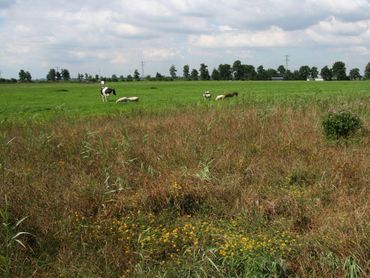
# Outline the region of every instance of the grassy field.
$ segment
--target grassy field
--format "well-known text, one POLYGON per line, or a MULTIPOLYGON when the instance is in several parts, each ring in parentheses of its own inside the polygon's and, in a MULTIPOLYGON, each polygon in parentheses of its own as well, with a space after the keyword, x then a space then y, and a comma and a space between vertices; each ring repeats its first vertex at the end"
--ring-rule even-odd
POLYGON ((129 111, 155 111, 176 109, 180 107, 211 105, 203 101, 202 94, 205 90, 210 90, 214 95, 221 94, 225 91, 236 91, 240 93, 238 100, 233 99, 233 103, 240 102, 250 105, 264 105, 283 104, 296 106, 328 101, 345 102, 352 99, 369 101, 370 93, 370 82, 234 82, 227 81, 225 82, 126 82, 114 83, 110 85, 118 91, 117 97, 112 97, 109 104, 102 103, 99 92, 101 84, 59 83, 21 84, 0 85, 0 118, 5 119, 24 118, 42 119, 65 114, 74 116, 87 115, 97 115, 117 113, 129 111), (140 102, 132 105, 116 105, 113 100, 123 96, 140 96, 140 102))
POLYGON ((0 85, 0 222, 0 270, 5 277, 304 277, 369 277, 370 207, 370 82, 135 82, 114 84, 119 96, 140 96, 140 102, 120 105, 113 102, 101 103, 98 84, 32 84, 0 85), (362 118, 364 126, 357 134, 347 140, 329 141, 324 137, 321 122, 328 111, 348 109, 362 118), (239 91, 239 97, 218 102, 202 100, 202 92, 207 89, 217 94, 226 91, 239 91))

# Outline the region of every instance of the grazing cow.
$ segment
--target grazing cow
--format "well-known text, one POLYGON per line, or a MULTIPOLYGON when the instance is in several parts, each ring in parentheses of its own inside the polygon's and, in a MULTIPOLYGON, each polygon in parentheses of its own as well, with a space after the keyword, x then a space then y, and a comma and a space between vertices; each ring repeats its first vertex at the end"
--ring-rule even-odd
POLYGON ((128 101, 128 98, 126 97, 122 97, 118 99, 117 98, 116 103, 124 103, 128 101))
POLYGON ((138 102, 139 101, 139 97, 129 97, 126 99, 130 102, 138 102))
POLYGON ((231 97, 238 96, 238 93, 236 92, 229 92, 231 93, 226 93, 225 96, 225 98, 231 97))
POLYGON ((210 100, 211 98, 211 93, 209 91, 205 91, 203 94, 204 99, 206 100, 210 100))
POLYGON ((110 96, 110 94, 116 95, 115 89, 114 89, 107 87, 101 87, 100 93, 102 97, 103 102, 106 102, 108 97, 110 96))
POLYGON ((223 100, 225 97, 225 95, 219 95, 214 99, 217 100, 223 100))

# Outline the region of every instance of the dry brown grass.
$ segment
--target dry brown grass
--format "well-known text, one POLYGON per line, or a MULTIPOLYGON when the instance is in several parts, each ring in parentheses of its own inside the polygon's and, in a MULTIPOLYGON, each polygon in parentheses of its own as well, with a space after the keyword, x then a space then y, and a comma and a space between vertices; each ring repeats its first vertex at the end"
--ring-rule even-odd
MULTIPOLYGON (((178 217, 189 214, 206 219, 231 219, 241 215, 248 225, 260 230, 274 228, 290 231, 306 242, 295 258, 290 258, 288 264, 291 273, 301 276, 344 275, 343 263, 347 257, 354 256, 364 271, 368 271, 370 158, 370 139, 367 133, 346 145, 327 142, 323 136, 320 122, 322 113, 317 107, 294 109, 284 106, 276 106, 265 110, 253 108, 187 109, 168 115, 138 115, 57 121, 46 124, 10 125, 1 127, 2 185, 0 189, 0 196, 8 195, 14 218, 28 217, 25 229, 36 235, 36 241, 28 241, 34 251, 25 252, 17 261, 25 263, 37 273, 64 273, 72 270, 81 274, 105 273, 122 268, 124 259, 109 236, 94 246, 81 247, 83 242, 90 242, 72 220, 75 212, 87 219, 114 219, 128 211, 141 210, 159 215, 163 212, 175 212, 178 217), (340 266, 332 270, 327 268, 330 262, 324 261, 329 251, 342 261, 340 266), (98 258, 105 269, 89 267, 98 258), (45 256, 46 265, 34 266, 35 262, 45 256)), ((365 119, 365 126, 369 127, 369 119, 365 119)), ((16 273, 29 273, 18 269, 16 273)))

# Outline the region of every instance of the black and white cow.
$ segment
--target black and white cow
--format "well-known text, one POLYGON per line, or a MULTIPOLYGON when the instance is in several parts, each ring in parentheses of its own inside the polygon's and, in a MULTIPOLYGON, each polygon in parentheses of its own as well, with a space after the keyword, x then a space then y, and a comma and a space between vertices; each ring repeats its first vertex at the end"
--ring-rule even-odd
POLYGON ((107 87, 101 87, 100 93, 102 97, 103 102, 106 102, 108 97, 110 96, 110 94, 116 95, 115 89, 114 89, 107 87))
POLYGON ((206 100, 210 100, 212 95, 211 95, 210 91, 205 91, 203 94, 204 99, 206 100))

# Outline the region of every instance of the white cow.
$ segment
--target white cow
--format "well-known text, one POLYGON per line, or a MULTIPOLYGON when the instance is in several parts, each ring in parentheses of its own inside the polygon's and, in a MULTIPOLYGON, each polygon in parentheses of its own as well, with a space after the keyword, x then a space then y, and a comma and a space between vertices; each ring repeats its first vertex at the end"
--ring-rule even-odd
POLYGON ((128 101, 128 98, 126 97, 122 97, 118 99, 117 98, 116 103, 124 103, 128 101))
POLYGON ((225 95, 219 95, 214 99, 217 100, 223 100, 225 97, 225 95))
POLYGON ((138 102, 139 101, 139 97, 138 97, 134 96, 136 97, 129 97, 126 99, 130 102, 138 102))
POLYGON ((210 91, 205 91, 203 94, 204 99, 206 100, 210 100, 211 99, 211 95, 210 91))

